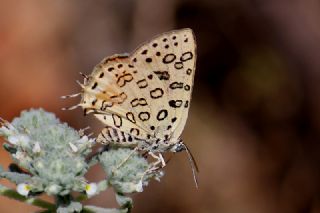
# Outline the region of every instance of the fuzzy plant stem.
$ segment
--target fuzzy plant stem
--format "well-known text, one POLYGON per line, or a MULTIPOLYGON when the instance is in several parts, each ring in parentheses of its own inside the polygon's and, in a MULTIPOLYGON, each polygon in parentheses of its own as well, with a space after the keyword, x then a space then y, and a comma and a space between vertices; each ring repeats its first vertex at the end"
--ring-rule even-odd
POLYGON ((29 198, 21 195, 14 190, 13 190, 1 185, 0 188, 0 194, 9 198, 12 199, 27 203, 28 204, 32 205, 46 209, 50 211, 52 211, 56 209, 56 206, 53 204, 43 200, 34 198, 29 198))
MULTIPOLYGON (((86 208, 82 208, 84 209, 80 212, 83 213, 98 213, 96 212, 88 209, 86 208)), ((40 213, 54 213, 57 211, 55 210, 46 210, 39 212, 40 213)))
POLYGON ((59 195, 55 197, 56 202, 57 206, 63 205, 61 206, 68 205, 69 205, 73 198, 72 197, 69 193, 68 195, 61 196, 59 195))

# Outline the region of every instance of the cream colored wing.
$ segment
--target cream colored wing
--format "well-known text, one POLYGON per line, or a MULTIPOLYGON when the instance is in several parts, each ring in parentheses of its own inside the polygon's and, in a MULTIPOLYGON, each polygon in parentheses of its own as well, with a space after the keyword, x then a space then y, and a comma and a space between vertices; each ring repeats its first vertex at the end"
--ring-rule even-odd
POLYGON ((156 78, 161 81, 154 84, 149 84, 149 91, 154 91, 154 97, 150 92, 150 95, 146 93, 144 94, 152 105, 151 110, 151 119, 148 121, 149 127, 154 127, 156 137, 161 139, 170 137, 170 141, 175 142, 180 136, 184 128, 188 115, 189 110, 196 63, 196 46, 194 34, 190 28, 165 33, 144 44, 135 51, 130 57, 130 62, 141 70, 147 80, 148 77, 156 78))
POLYGON ((189 29, 179 30, 165 33, 144 44, 140 47, 130 56, 116 55, 105 59, 99 64, 95 68, 88 81, 85 82, 82 94, 82 99, 80 104, 84 109, 86 113, 94 113, 96 117, 108 126, 110 126, 143 139, 148 139, 152 137, 163 139, 175 139, 179 138, 186 122, 189 108, 195 68, 195 42, 193 32, 189 29))
POLYGON ((105 59, 95 67, 87 82, 85 82, 82 94, 82 98, 80 105, 84 108, 85 114, 92 113, 101 121, 108 126, 113 127, 127 133, 143 138, 147 138, 148 130, 140 120, 147 119, 147 116, 150 115, 150 107, 145 98, 140 93, 139 85, 136 82, 140 77, 135 66, 129 64, 128 56, 122 55, 115 55, 105 59))

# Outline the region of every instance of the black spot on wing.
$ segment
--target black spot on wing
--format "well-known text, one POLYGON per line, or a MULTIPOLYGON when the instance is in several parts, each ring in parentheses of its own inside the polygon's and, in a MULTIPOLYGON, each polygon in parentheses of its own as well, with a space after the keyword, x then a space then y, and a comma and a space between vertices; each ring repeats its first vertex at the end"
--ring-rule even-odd
POLYGON ((127 136, 126 138, 127 135, 122 131, 120 131, 121 135, 121 138, 122 142, 126 142, 127 140, 127 136))
POLYGON ((163 109, 159 111, 157 115, 157 120, 160 121, 164 120, 168 115, 168 111, 165 109, 163 109))
POLYGON ((182 69, 184 67, 182 62, 175 62, 174 67, 179 70, 180 69, 182 69))
POLYGON ((138 116, 141 121, 148 121, 150 118, 150 113, 148 112, 140 112, 138 116))
POLYGON ((119 136, 120 132, 116 129, 115 128, 111 128, 110 134, 111 134, 113 141, 118 142, 120 142, 120 137, 119 136))
POLYGON ((188 75, 191 75, 192 71, 192 69, 188 68, 186 71, 187 76, 188 75))
POLYGON ((186 91, 190 91, 190 86, 189 85, 185 85, 184 88, 186 91))
POLYGON ((147 79, 142 79, 136 82, 138 86, 138 87, 142 89, 142 88, 146 88, 148 85, 147 81, 145 80, 147 79))
POLYGON ((114 103, 112 102, 108 102, 104 100, 103 100, 100 108, 103 112, 104 111, 109 107, 112 107, 114 103))
POLYGON ((189 103, 188 99, 185 103, 184 107, 187 108, 189 107, 189 103))
POLYGON ((131 128, 130 130, 130 134, 137 136, 139 136, 140 132, 139 129, 135 128, 131 128))
POLYGON ((110 98, 112 103, 122 104, 127 98, 127 95, 123 92, 118 95, 116 95, 110 96, 110 98))
POLYGON ((182 100, 171 100, 168 102, 170 107, 177 108, 181 107, 183 102, 182 100))
POLYGON ((155 89, 150 91, 150 94, 151 98, 156 99, 161 98, 163 96, 164 92, 161 88, 157 88, 155 89))
POLYGON ((135 123, 136 123, 134 115, 132 112, 127 112, 126 115, 127 118, 130 122, 135 123))
POLYGON ((119 115, 115 114, 112 114, 113 122, 116 127, 118 127, 118 128, 122 126, 122 119, 119 115))
POLYGON ((192 59, 193 57, 193 53, 189 51, 190 52, 187 52, 183 53, 181 57, 180 56, 180 61, 184 62, 192 59))
POLYGON ((119 95, 121 99, 122 100, 117 103, 120 104, 124 102, 127 98, 127 95, 123 92, 121 93, 119 94, 121 95, 119 95))
POLYGON ((95 105, 97 101, 97 99, 95 99, 91 102, 92 106, 96 106, 95 105))
POLYGON ((126 73, 118 77, 117 81, 117 85, 120 87, 122 87, 126 85, 126 83, 130 82, 134 79, 133 78, 132 74, 128 73, 126 73))
POLYGON ((143 106, 144 106, 148 105, 146 99, 144 98, 134 98, 130 103, 132 107, 143 106))
POLYGON ((171 63, 176 59, 176 55, 171 53, 172 54, 168 54, 164 56, 162 61, 163 61, 164 64, 168 64, 171 63))
POLYGON ((96 81, 91 88, 93 91, 98 85, 98 83, 96 81))
POLYGON ((153 71, 153 73, 155 73, 160 80, 169 80, 170 79, 170 75, 168 71, 153 71))
POLYGON ((171 89, 182 89, 183 87, 183 82, 174 82, 170 84, 169 87, 171 89))

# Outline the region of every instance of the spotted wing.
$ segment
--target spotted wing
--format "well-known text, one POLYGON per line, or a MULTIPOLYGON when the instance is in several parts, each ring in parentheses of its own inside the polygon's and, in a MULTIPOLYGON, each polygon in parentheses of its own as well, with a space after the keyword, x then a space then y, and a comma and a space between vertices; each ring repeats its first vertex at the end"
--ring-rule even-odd
POLYGON ((181 30, 165 33, 144 44, 140 47, 130 56, 126 56, 116 55, 105 59, 99 64, 95 68, 88 81, 84 83, 81 105, 87 114, 91 112, 104 123, 123 132, 146 140, 152 137, 163 139, 175 139, 179 138, 185 124, 187 118, 191 95, 195 65, 195 43, 193 34, 190 29, 181 30))
POLYGON ((85 114, 92 113, 107 126, 112 127, 125 133, 142 138, 147 138, 148 130, 142 121, 148 119, 150 116, 150 106, 143 94, 141 94, 139 86, 144 86, 145 82, 139 82, 140 77, 135 66, 131 65, 127 56, 123 55, 115 55, 105 59, 95 67, 87 82, 85 82, 82 94, 82 98, 80 105, 84 108, 85 114))
POLYGON ((143 94, 151 105, 151 117, 146 126, 153 130, 155 137, 163 139, 170 137, 170 141, 175 142, 180 136, 184 128, 188 116, 194 77, 196 61, 196 46, 194 34, 190 28, 165 33, 144 44, 135 51, 130 57, 130 62, 145 76, 144 79, 157 79, 157 81, 150 82, 147 89, 145 87, 143 94))

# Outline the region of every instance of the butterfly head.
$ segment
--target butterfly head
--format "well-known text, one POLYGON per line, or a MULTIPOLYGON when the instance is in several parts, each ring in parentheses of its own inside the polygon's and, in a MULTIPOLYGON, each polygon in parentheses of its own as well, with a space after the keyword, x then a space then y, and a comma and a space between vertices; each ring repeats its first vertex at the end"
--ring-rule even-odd
POLYGON ((183 139, 178 139, 178 142, 174 144, 170 150, 172 152, 180 152, 186 150, 186 147, 182 140, 183 139))

